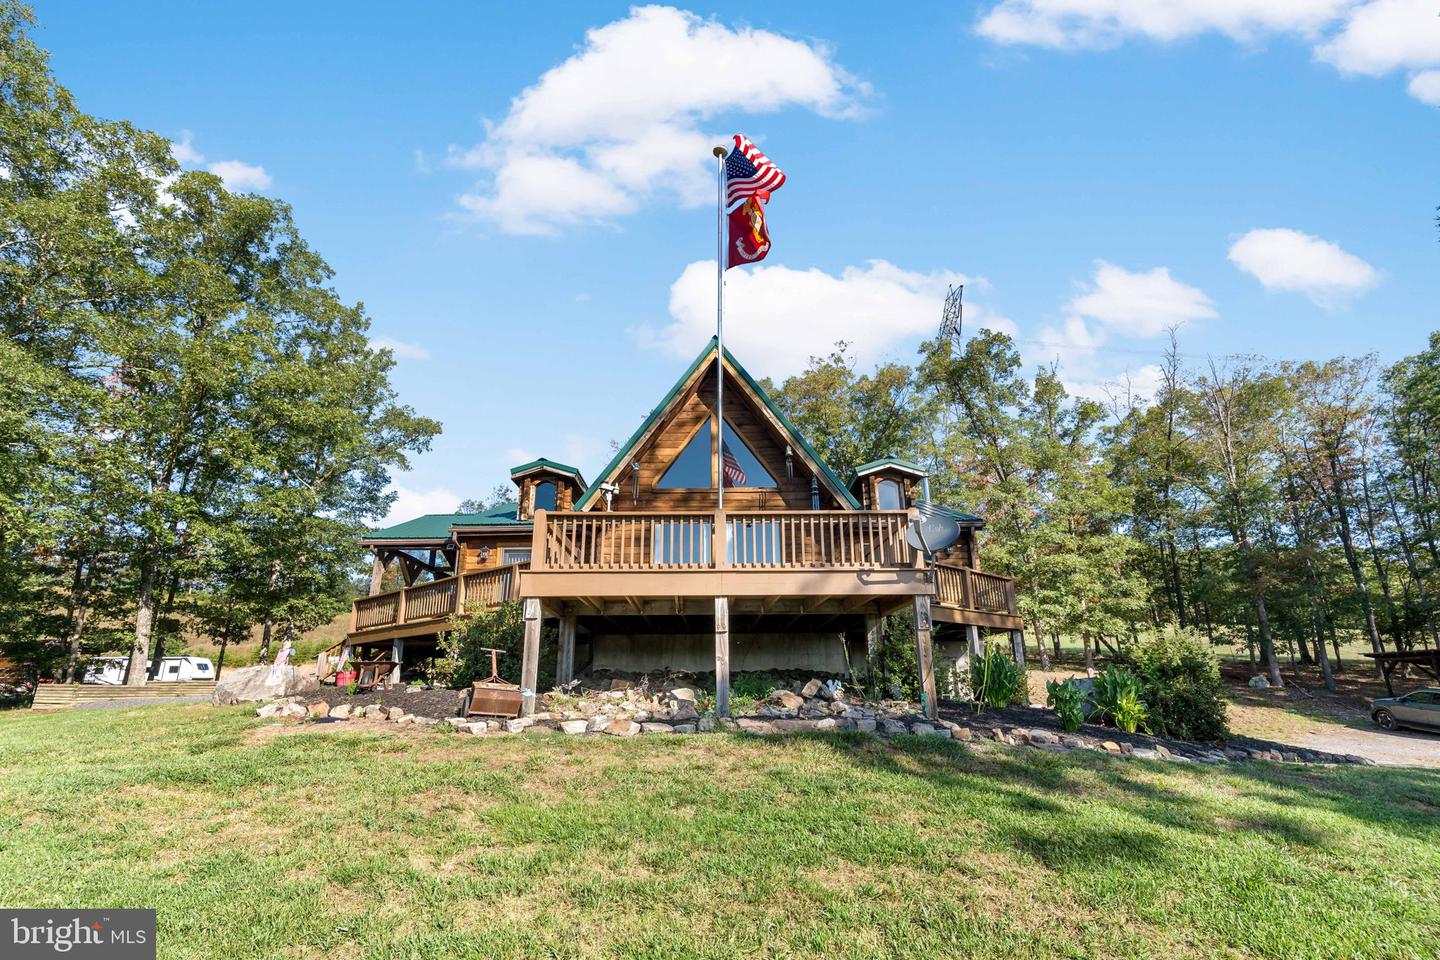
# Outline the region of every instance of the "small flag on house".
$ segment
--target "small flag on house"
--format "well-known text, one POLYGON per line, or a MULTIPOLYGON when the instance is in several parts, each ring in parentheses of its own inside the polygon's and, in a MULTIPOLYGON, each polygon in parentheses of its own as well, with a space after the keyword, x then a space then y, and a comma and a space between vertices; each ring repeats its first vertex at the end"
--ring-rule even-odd
POLYGON ((778 189, 785 183, 786 177, 748 138, 740 133, 733 136, 734 146, 725 157, 724 165, 725 181, 725 203, 727 207, 751 196, 767 202, 771 192, 778 189))
POLYGON ((722 474, 724 486, 737 487, 744 486, 747 482, 747 476, 740 464, 727 443, 722 442, 722 474))
POLYGON ((750 263, 754 263, 764 259, 771 246, 762 205, 757 198, 752 196, 746 199, 742 204, 729 214, 728 232, 730 243, 726 269, 750 263))

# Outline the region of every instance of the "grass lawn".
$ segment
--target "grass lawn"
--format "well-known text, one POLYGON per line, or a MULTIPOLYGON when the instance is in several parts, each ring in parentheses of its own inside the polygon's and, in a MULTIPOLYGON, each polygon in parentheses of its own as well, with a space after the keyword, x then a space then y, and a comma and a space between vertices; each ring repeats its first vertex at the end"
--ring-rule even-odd
POLYGON ((1350 767, 1329 769, 1247 764, 1215 768, 904 738, 888 743, 862 737, 481 738, 338 724, 306 729, 273 727, 244 708, 174 705, 125 710, 0 714, 0 903, 10 907, 153 906, 159 910, 161 957, 402 958, 628 956, 661 957, 1120 957, 1125 956, 1434 957, 1440 929, 1440 772, 1350 767))

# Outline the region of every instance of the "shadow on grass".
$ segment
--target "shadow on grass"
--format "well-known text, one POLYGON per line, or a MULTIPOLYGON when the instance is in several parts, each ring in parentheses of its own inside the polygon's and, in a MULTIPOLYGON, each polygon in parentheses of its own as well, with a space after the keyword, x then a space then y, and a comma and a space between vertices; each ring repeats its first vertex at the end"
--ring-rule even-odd
POLYGON ((1228 830, 1266 834, 1286 843, 1321 848, 1333 842, 1332 833, 1308 814, 1337 815, 1375 826, 1405 838, 1431 842, 1440 830, 1440 770, 1351 766, 1282 765, 1263 762, 1242 762, 1214 766, 1113 757, 1089 751, 1054 754, 1027 747, 970 746, 934 738, 901 736, 886 742, 863 734, 800 734, 745 736, 747 740, 777 745, 800 738, 825 746, 844 762, 866 771, 917 779, 936 789, 972 790, 980 778, 991 796, 1011 810, 1063 815, 1067 822, 1064 835, 1018 827, 1010 831, 1015 844, 1048 865, 1106 859, 1149 861, 1165 858, 1163 837, 1077 822, 1073 801, 1094 800, 1166 829, 1213 837, 1228 830), (1207 798, 1207 787, 1236 792, 1243 798, 1269 804, 1263 812, 1217 811, 1213 793, 1207 798))

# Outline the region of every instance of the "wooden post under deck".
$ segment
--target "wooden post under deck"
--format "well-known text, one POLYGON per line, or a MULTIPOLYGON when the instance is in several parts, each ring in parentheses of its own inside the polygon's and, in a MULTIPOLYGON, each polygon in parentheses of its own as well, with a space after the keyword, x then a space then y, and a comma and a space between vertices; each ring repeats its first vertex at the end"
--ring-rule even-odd
POLYGON ((369 595, 374 596, 381 592, 383 578, 386 565, 382 559, 380 551, 377 549, 372 567, 372 571, 369 591, 369 595))
POLYGON ((562 686, 574 680, 574 664, 576 629, 576 617, 573 613, 560 617, 556 677, 556 687, 562 686))
MULTIPOLYGON (((1025 665, 1025 630, 1010 630, 1009 635, 1009 648, 1015 657, 1015 665, 1024 673, 1025 665)), ((1030 702, 1030 691, 1025 684, 1021 684, 1020 696, 1025 698, 1025 702, 1030 702)))
POLYGON ((930 596, 921 594, 914 597, 915 634, 917 649, 917 661, 921 684, 921 701, 923 711, 928 718, 935 719, 938 715, 931 635, 930 596))
POLYGON ((524 600, 524 636, 520 685, 522 693, 521 717, 529 717, 535 712, 536 690, 538 683, 538 666, 542 621, 541 600, 532 597, 524 600))
POLYGON ((716 685, 716 710, 719 717, 728 717, 730 713, 730 687, 728 597, 715 597, 715 663, 716 685))
POLYGON ((868 612, 865 616, 866 652, 865 667, 866 680, 869 680, 873 674, 883 641, 883 618, 878 614, 868 612))
POLYGON ((395 662, 387 682, 389 686, 398 686, 401 682, 402 667, 405 645, 404 639, 397 638, 392 641, 392 660, 395 662))
POLYGON ((965 627, 965 631, 967 643, 967 649, 970 657, 975 658, 979 656, 983 653, 983 645, 981 641, 978 625, 968 624, 965 627))

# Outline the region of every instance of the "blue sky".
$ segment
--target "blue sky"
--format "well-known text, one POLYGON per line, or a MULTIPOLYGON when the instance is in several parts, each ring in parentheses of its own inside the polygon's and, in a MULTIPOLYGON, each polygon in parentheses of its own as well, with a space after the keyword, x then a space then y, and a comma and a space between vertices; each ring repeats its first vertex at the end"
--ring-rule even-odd
POLYGON ((935 327, 946 284, 966 280, 967 329, 986 323, 1013 333, 1030 365, 1058 359, 1071 388, 1094 396, 1127 375, 1143 391, 1173 323, 1186 355, 1245 353, 1288 360, 1375 351, 1386 362, 1419 350, 1436 321, 1440 258, 1433 208, 1440 202, 1440 6, 1430 0, 1008 0, 893 8, 836 2, 633 8, 620 4, 329 4, 39 3, 39 40, 86 111, 129 120, 172 138, 182 161, 291 203, 304 236, 332 263, 341 295, 367 304, 377 339, 396 348, 401 397, 446 430, 403 477, 392 521, 451 506, 506 479, 508 467, 540 454, 573 463, 591 478, 713 330, 713 144, 744 131, 789 175, 768 209, 774 249, 762 266, 729 271, 728 344, 755 374, 784 377, 843 337, 861 360, 907 359, 935 327))

